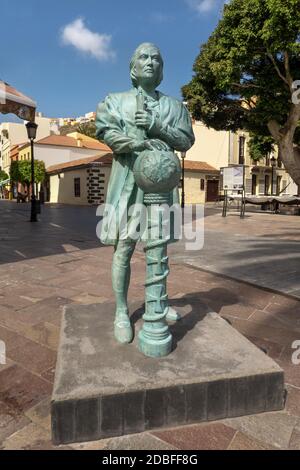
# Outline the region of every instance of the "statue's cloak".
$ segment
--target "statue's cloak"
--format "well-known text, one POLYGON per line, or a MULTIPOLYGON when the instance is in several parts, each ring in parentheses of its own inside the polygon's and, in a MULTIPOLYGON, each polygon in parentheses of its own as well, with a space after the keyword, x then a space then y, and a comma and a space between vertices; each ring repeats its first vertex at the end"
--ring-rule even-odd
MULTIPOLYGON (((123 214, 124 210, 128 210, 128 206, 134 203, 143 204, 144 193, 135 183, 133 175, 133 165, 138 153, 132 151, 133 144, 137 139, 137 128, 135 124, 136 103, 137 89, 133 89, 127 92, 108 95, 106 99, 98 105, 96 120, 97 137, 105 142, 112 150, 114 155, 105 204, 106 208, 101 230, 101 240, 104 245, 115 245, 120 235, 116 226, 113 211, 119 212, 119 219, 123 214)), ((195 140, 189 113, 185 106, 179 101, 157 91, 157 99, 147 99, 146 105, 153 117, 152 125, 147 133, 149 139, 158 139, 166 143, 170 150, 183 152, 188 150, 193 144, 195 140)), ((170 199, 170 205, 179 203, 178 187, 173 190, 170 199)), ((171 234, 171 241, 175 238, 171 234)))

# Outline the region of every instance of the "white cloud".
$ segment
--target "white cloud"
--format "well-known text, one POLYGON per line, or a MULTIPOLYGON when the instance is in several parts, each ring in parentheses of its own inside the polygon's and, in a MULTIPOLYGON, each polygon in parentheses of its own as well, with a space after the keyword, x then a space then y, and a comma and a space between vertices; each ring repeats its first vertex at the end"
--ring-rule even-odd
POLYGON ((209 12, 217 8, 221 5, 221 6, 225 3, 229 3, 229 1, 227 0, 186 0, 187 4, 194 10, 200 14, 209 12))
POLYGON ((101 34, 93 32, 86 27, 83 18, 78 18, 63 28, 61 37, 62 37, 63 44, 73 46, 80 51, 88 54, 100 61, 105 61, 115 57, 115 53, 111 47, 111 36, 106 34, 101 34))

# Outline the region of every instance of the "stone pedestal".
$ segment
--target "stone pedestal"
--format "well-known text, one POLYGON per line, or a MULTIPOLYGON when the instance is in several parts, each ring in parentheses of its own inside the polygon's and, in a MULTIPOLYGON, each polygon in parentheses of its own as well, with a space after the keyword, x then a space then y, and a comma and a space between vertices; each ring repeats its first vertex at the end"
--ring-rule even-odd
POLYGON ((132 320, 135 325, 135 341, 129 345, 116 344, 113 334, 113 324, 114 304, 108 303, 93 305, 67 305, 64 311, 52 403, 52 440, 57 444, 94 440, 155 429, 282 409, 284 405, 284 381, 283 372, 276 363, 248 341, 224 320, 200 302, 184 306, 182 298, 175 307, 183 316, 182 321, 170 326, 173 339, 173 351, 169 356, 161 358, 146 357, 137 349, 137 334, 142 324, 141 317, 145 308, 140 304, 131 305, 132 320))

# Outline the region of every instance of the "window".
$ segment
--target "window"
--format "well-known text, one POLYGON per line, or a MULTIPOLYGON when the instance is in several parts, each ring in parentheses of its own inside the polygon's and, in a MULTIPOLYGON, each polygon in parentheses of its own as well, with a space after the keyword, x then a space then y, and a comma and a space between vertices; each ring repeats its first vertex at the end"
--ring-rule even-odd
POLYGON ((74 178, 74 196, 76 197, 80 197, 80 178, 74 178))
POLYGON ((268 154, 267 156, 266 154, 265 161, 266 166, 270 166, 270 154, 268 154))
POLYGON ((246 140, 244 136, 240 136, 239 139, 239 163, 240 165, 244 164, 245 154, 245 140, 246 140))
POLYGON ((206 180, 202 179, 200 181, 200 190, 203 191, 205 190, 205 181, 206 180))
POLYGON ((258 175, 254 174, 252 176, 252 195, 256 195, 257 193, 257 176, 258 175))
POLYGON ((269 195, 270 193, 270 177, 269 175, 265 175, 265 192, 264 190, 265 195, 269 195))

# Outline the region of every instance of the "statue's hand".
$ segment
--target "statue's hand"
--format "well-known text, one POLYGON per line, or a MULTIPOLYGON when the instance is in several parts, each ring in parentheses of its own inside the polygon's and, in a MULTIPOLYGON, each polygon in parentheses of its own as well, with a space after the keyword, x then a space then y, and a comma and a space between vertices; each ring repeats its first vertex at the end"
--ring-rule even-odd
POLYGON ((152 141, 148 140, 137 141, 139 140, 135 141, 134 142, 132 146, 132 151, 137 152, 141 152, 147 149, 149 150, 153 150, 153 145, 152 147, 151 142, 152 141))
POLYGON ((161 151, 165 150, 166 151, 170 150, 170 148, 166 143, 159 139, 150 139, 150 143, 152 148, 157 150, 161 151))
POLYGON ((140 127, 146 129, 144 130, 149 130, 151 126, 152 122, 152 117, 150 113, 146 111, 140 111, 142 110, 138 111, 137 111, 135 115, 135 123, 137 127, 140 127))

